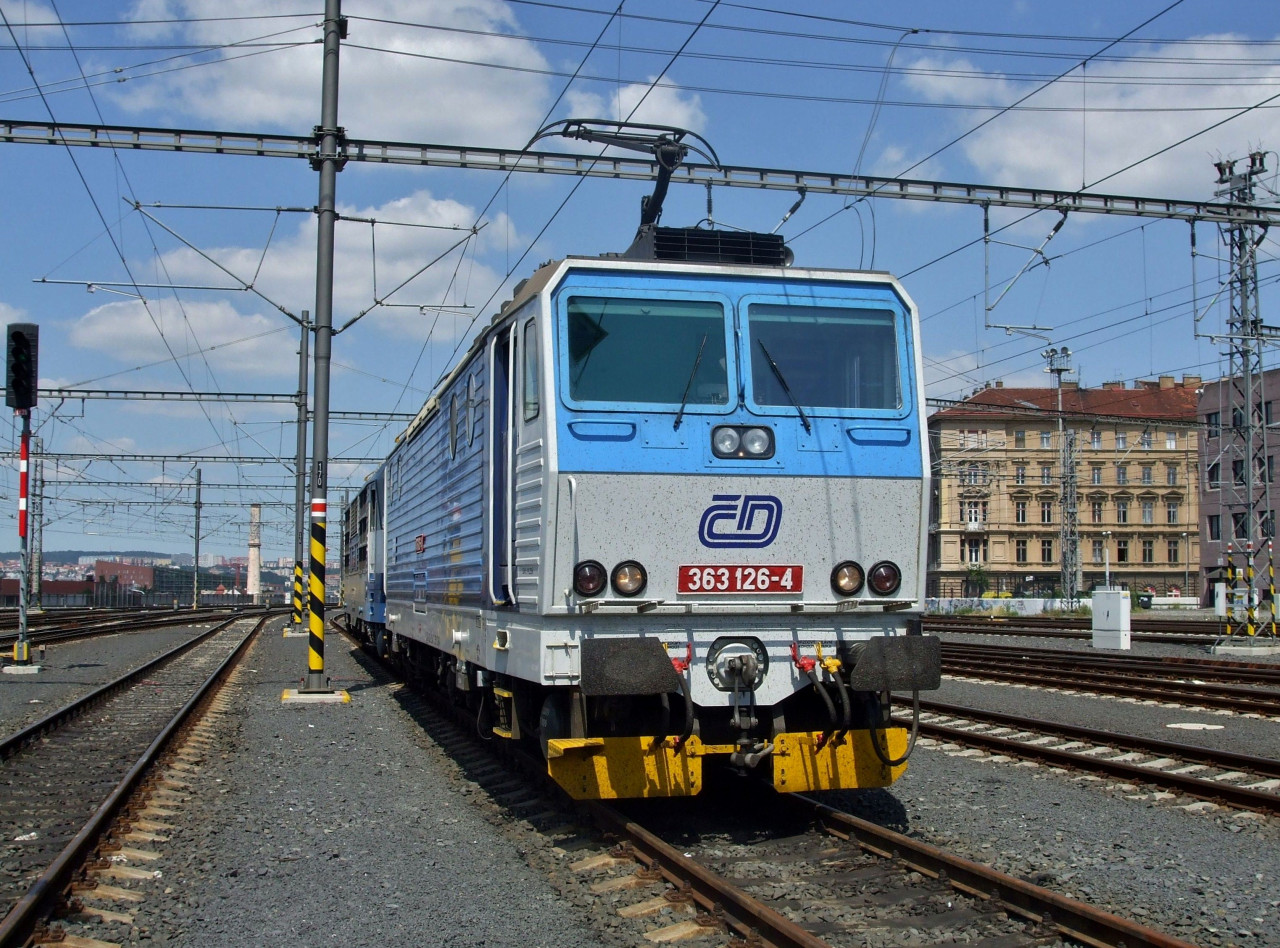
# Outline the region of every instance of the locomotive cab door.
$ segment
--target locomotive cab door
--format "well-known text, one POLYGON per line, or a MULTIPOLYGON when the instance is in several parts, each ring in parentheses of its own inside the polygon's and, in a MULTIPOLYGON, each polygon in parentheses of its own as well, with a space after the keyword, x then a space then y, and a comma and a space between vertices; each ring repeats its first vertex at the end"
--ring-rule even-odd
POLYGON ((541 403, 540 354, 537 319, 531 316, 512 325, 491 347, 491 404, 493 440, 489 476, 489 539, 488 588, 491 601, 496 605, 536 610, 538 597, 538 577, 543 547, 541 522, 544 467, 543 455, 545 418, 541 403))
POLYGON ((491 415, 489 427, 491 442, 488 454, 490 467, 486 474, 488 485, 488 559, 486 571, 486 581, 490 602, 496 606, 512 605, 511 585, 508 573, 511 563, 508 497, 511 489, 510 451, 511 381, 515 331, 513 326, 495 339, 490 348, 490 389, 488 401, 491 415))

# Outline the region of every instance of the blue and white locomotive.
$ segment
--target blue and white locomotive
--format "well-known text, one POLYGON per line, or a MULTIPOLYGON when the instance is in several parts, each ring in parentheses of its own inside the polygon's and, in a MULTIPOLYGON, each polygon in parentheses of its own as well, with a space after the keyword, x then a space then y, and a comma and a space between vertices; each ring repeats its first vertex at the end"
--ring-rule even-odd
POLYGON ((888 721, 888 692, 939 687, 938 640, 919 634, 929 483, 917 313, 899 283, 887 274, 795 268, 780 238, 760 234, 657 227, 655 214, 626 254, 551 261, 522 283, 417 416, 344 514, 344 609, 349 625, 372 649, 397 660, 410 680, 449 691, 496 737, 540 743, 553 779, 579 799, 691 795, 700 791, 707 758, 767 774, 782 791, 887 786, 905 770, 908 734, 888 721))

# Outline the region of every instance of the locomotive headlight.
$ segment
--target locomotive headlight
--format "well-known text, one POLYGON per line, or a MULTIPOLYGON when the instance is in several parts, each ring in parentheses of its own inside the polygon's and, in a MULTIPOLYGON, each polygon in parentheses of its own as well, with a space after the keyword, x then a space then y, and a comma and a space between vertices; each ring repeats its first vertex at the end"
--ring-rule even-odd
POLYGON ((729 456, 734 454, 738 449, 741 442, 741 438, 737 429, 730 427, 718 427, 713 432, 712 440, 714 452, 720 456, 729 456))
POLYGON ((646 573, 642 565, 634 561, 626 561, 617 565, 611 573, 611 585, 617 594, 628 597, 637 595, 645 588, 647 581, 646 573))
POLYGON ((888 595, 897 591, 901 582, 901 574, 899 569, 894 563, 887 561, 882 561, 871 568, 869 575, 869 583, 873 591, 881 595, 888 595))
POLYGON ((741 436, 742 446, 746 453, 753 456, 762 456, 770 453, 771 437, 768 430, 761 428, 749 428, 741 436))
POLYGON ((573 576, 573 589, 579 596, 592 597, 599 595, 605 585, 607 574, 604 566, 595 561, 582 561, 575 566, 573 576))
POLYGON ((847 596, 855 595, 862 589, 864 582, 864 572, 860 565, 851 561, 846 561, 837 565, 833 570, 831 576, 831 586, 838 595, 847 596))

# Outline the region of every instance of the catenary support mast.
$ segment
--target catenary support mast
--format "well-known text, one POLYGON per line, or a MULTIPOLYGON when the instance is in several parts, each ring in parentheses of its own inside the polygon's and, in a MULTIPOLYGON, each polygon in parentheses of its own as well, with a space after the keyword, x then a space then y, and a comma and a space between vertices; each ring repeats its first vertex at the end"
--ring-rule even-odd
POLYGON ((337 126, 340 35, 345 25, 340 16, 340 0, 325 0, 322 84, 322 118, 315 132, 319 138, 319 150, 314 160, 320 177, 319 183, 314 356, 314 414, 311 482, 311 559, 309 589, 309 640, 306 691, 326 690, 324 659, 325 573, 327 509, 327 471, 333 283, 334 239, 336 215, 336 176, 343 163, 339 153, 339 141, 343 131, 337 126))

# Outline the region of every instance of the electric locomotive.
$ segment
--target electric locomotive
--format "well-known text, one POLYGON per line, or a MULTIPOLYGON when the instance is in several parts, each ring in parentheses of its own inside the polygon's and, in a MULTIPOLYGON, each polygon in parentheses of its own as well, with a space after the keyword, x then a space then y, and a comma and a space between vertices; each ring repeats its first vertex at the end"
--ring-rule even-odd
MULTIPOLYGON (((917 310, 897 280, 884 273, 796 268, 780 237, 656 224, 665 179, 661 176, 633 246, 626 253, 550 261, 522 283, 431 397, 343 515, 344 615, 367 646, 397 661, 410 679, 450 692, 493 736, 540 745, 552 777, 576 799, 696 795, 708 758, 767 775, 781 792, 886 786, 903 773, 910 742, 906 729, 889 722, 889 692, 939 687, 939 642, 920 633, 929 483, 917 310)), ((660 128, 652 149, 667 177, 678 162, 662 152, 685 132, 660 128)))

